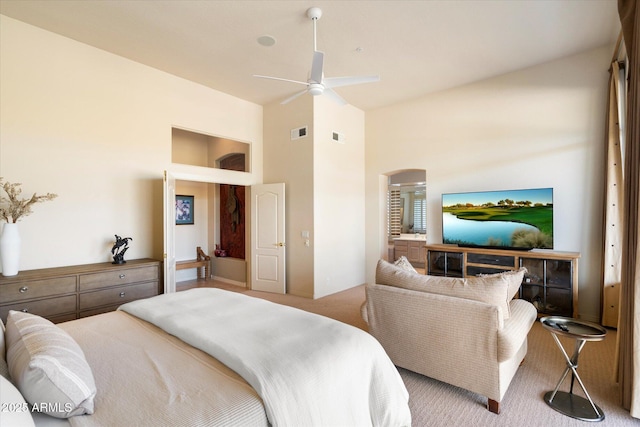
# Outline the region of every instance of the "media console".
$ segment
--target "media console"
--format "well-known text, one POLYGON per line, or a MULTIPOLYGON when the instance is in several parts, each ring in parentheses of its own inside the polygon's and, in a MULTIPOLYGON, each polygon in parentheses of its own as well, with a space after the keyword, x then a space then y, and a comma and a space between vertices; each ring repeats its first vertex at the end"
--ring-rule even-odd
POLYGON ((496 273, 526 267, 528 271, 525 275, 518 296, 533 303, 541 315, 554 315, 578 318, 578 265, 579 253, 537 249, 526 251, 463 247, 445 244, 427 244, 426 249, 425 270, 427 274, 452 277, 464 277, 496 273))

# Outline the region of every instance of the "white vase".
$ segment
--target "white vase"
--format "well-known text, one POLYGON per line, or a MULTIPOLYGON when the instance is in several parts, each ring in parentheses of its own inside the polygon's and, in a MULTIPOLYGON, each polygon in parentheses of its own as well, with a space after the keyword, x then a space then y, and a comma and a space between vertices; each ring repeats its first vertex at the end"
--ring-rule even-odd
POLYGON ((3 276, 14 276, 18 274, 19 266, 21 239, 19 234, 18 225, 15 223, 5 223, 0 238, 0 256, 3 276))

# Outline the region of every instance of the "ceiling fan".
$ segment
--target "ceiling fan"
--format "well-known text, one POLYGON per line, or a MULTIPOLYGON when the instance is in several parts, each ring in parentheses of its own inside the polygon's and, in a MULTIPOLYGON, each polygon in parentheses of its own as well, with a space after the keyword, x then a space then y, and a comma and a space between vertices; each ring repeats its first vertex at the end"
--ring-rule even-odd
POLYGON ((379 76, 367 76, 341 77, 325 78, 323 73, 324 53, 317 50, 316 37, 316 25, 318 20, 323 15, 321 9, 317 7, 308 8, 306 15, 313 21, 314 37, 314 51, 311 71, 307 82, 275 77, 259 75, 254 75, 254 77, 290 82, 306 86, 304 90, 298 92, 282 101, 281 104, 286 104, 306 93, 309 93, 314 96, 321 95, 327 95, 340 105, 345 105, 348 103, 334 91, 333 88, 380 81, 379 76))

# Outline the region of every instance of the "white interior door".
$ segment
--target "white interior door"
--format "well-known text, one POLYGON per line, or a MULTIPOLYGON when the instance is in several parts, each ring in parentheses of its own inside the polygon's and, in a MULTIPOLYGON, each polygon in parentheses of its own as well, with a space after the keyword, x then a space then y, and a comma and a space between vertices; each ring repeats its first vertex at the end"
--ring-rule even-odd
POLYGON ((175 216, 176 212, 175 207, 176 183, 175 177, 170 173, 166 171, 164 173, 163 199, 164 209, 164 293, 171 293, 176 292, 176 272, 175 267, 176 263, 175 254, 175 216))
POLYGON ((252 185, 251 189, 251 239, 252 253, 251 274, 251 289, 282 294, 286 293, 285 264, 286 247, 285 236, 285 188, 284 183, 252 185))

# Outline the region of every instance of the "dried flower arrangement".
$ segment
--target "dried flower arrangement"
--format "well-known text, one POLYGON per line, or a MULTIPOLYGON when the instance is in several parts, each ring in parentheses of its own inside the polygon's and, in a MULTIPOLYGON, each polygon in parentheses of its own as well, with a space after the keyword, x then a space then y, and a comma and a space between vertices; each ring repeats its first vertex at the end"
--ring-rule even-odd
POLYGON ((4 180, 3 177, 0 177, 0 186, 8 196, 6 197, 0 195, 0 217, 8 223, 16 223, 21 217, 26 216, 32 213, 31 208, 33 204, 51 200, 57 197, 57 194, 49 193, 38 196, 35 192, 31 198, 18 198, 22 191, 20 187, 21 183, 16 183, 12 184, 4 180))

